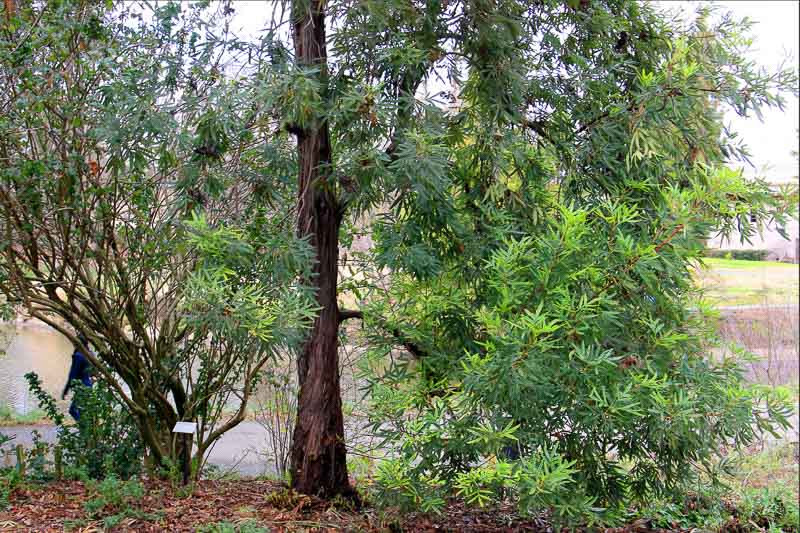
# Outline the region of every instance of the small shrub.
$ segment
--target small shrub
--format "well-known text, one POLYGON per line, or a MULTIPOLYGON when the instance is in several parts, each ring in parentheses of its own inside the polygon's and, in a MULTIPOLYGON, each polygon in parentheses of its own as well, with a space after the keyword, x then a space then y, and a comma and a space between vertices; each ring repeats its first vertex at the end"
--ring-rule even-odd
POLYGON ((22 481, 22 479, 17 469, 13 468, 5 468, 0 474, 0 510, 4 510, 8 508, 9 504, 9 499, 14 490, 19 486, 22 481))
POLYGON ((87 489, 94 496, 84 503, 84 509, 93 518, 104 516, 116 515, 130 511, 132 505, 141 500, 144 495, 144 487, 139 481, 131 480, 122 480, 111 474, 110 476, 99 482, 90 480, 87 484, 87 489))
POLYGON ((778 527, 785 531, 796 531, 800 523, 800 511, 798 507, 798 499, 789 487, 781 484, 775 484, 768 487, 760 488, 749 488, 743 491, 736 506, 736 516, 742 522, 752 522, 762 528, 771 528, 778 527))
POLYGON ((36 481, 44 481, 53 479, 54 475, 50 468, 51 462, 48 457, 53 448, 53 445, 42 440, 42 436, 37 430, 33 430, 32 435, 33 447, 27 451, 26 458, 26 476, 30 479, 36 481))
POLYGON ((270 373, 264 372, 261 377, 262 382, 254 399, 254 419, 267 432, 265 455, 271 459, 276 472, 281 479, 287 479, 289 473, 291 440, 294 429, 297 405, 297 386, 295 374, 291 367, 273 369, 270 373))
POLYGON ((80 420, 73 425, 67 426, 54 398, 42 388, 40 378, 32 372, 25 375, 32 393, 46 415, 57 427, 59 444, 63 451, 65 463, 84 471, 88 477, 99 480, 112 474, 123 479, 127 479, 141 472, 144 446, 131 414, 105 382, 99 381, 92 387, 87 387, 77 381, 73 386, 75 400, 80 407, 81 413, 80 420))
POLYGON ((5 445, 14 440, 15 436, 9 436, 1 432, 0 433, 0 453, 4 453, 6 450, 4 449, 5 445))

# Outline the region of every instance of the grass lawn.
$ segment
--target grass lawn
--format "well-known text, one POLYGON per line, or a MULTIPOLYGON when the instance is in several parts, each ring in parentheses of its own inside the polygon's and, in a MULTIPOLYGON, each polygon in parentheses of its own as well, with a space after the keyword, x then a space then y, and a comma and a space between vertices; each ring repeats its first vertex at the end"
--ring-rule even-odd
POLYGON ((706 298, 712 303, 721 306, 797 303, 800 290, 800 268, 795 264, 777 262, 737 260, 718 258, 706 258, 696 271, 697 282, 705 291, 706 298))

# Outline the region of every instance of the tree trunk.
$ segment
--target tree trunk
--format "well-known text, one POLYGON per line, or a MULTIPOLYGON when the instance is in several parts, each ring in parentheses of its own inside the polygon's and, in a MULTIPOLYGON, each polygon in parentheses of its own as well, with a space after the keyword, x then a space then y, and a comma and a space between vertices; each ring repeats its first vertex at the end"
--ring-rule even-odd
MULTIPOLYGON (((298 181, 298 236, 307 237, 315 251, 316 261, 311 282, 316 287, 316 297, 320 310, 298 360, 299 393, 298 410, 291 451, 291 467, 292 487, 299 492, 327 497, 339 494, 352 495, 347 473, 338 363, 338 331, 339 323, 337 299, 338 255, 338 235, 341 219, 341 213, 330 176, 331 151, 328 124, 322 117, 310 124, 291 129, 297 135, 299 172, 298 181)), ((293 4, 293 27, 297 62, 303 66, 316 67, 324 88, 327 75, 324 15, 321 0, 293 4)))
POLYGON ((13 17, 15 13, 15 0, 4 0, 4 5, 5 17, 7 23, 13 17))

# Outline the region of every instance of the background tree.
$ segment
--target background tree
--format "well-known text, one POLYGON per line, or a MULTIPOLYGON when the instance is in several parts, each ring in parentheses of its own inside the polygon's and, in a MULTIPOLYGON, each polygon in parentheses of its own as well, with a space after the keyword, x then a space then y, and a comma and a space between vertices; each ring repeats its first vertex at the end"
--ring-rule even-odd
POLYGON ((95 349, 86 352, 101 379, 108 382, 130 410, 156 466, 180 457, 181 449, 170 434, 176 420, 198 421, 195 461, 198 471, 207 450, 223 433, 244 419, 248 401, 260 376, 277 355, 291 349, 308 322, 312 305, 296 280, 309 262, 306 244, 294 238, 291 222, 269 205, 287 193, 278 169, 289 163, 279 142, 263 142, 270 125, 249 102, 258 90, 257 80, 246 86, 220 76, 227 63, 246 53, 258 61, 262 49, 244 46, 222 28, 209 29, 208 17, 230 17, 224 6, 211 12, 198 5, 183 11, 174 3, 155 10, 142 20, 136 4, 121 4, 114 10, 88 2, 48 2, 19 7, 5 27, 0 42, 0 234, 0 285, 7 307, 47 323, 77 343, 76 334, 85 334, 95 349), (271 157, 273 174, 263 174, 266 157, 271 157))

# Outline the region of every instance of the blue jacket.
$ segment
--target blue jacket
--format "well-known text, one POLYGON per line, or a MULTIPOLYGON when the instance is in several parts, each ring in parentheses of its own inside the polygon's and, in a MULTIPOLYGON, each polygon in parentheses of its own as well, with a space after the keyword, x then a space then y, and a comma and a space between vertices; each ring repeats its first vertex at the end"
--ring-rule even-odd
POLYGON ((69 390, 73 380, 80 380, 85 385, 91 387, 92 383, 90 372, 91 365, 83 353, 76 349, 72 355, 72 363, 69 373, 68 380, 63 393, 65 395, 69 390))

